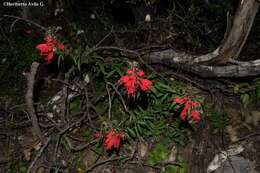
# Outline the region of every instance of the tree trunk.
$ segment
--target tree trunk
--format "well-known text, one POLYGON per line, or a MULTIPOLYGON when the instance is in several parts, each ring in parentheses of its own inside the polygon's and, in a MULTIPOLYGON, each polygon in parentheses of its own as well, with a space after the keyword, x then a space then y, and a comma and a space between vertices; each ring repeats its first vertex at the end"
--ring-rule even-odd
POLYGON ((219 47, 220 53, 220 55, 212 60, 215 65, 215 63, 219 64, 223 64, 227 63, 230 59, 236 59, 239 55, 244 45, 252 27, 254 20, 255 17, 259 7, 258 2, 255 0, 241 0, 237 8, 232 25, 231 24, 231 30, 227 28, 225 36, 222 41, 222 43, 219 47))

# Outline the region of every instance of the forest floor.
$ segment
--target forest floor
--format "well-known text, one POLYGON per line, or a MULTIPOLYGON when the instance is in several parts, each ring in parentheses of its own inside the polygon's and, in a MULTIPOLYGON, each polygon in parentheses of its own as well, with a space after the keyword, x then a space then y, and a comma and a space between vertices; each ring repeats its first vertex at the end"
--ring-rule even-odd
MULTIPOLYGON (((117 154, 113 154, 109 156, 100 155, 90 147, 96 141, 92 139, 86 139, 82 131, 89 128, 87 122, 76 126, 70 131, 66 132, 65 140, 67 140, 68 144, 63 143, 66 141, 61 141, 59 148, 57 149, 59 139, 59 135, 50 135, 51 141, 48 141, 48 145, 43 149, 43 145, 35 134, 28 119, 28 115, 24 112, 26 109, 24 104, 15 105, 10 96, 1 97, 1 109, 0 146, 2 149, 0 155, 0 172, 24 172, 32 162, 36 162, 32 171, 39 173, 48 171, 73 172, 145 172, 143 173, 161 172, 165 166, 161 165, 176 160, 177 155, 181 157, 185 162, 190 173, 200 173, 205 172, 216 154, 231 149, 236 149, 242 146, 243 150, 234 155, 242 159, 247 165, 247 170, 251 173, 255 173, 260 171, 260 147, 259 120, 260 114, 259 105, 250 106, 250 108, 245 108, 237 98, 224 96, 222 92, 215 92, 214 100, 208 100, 208 103, 212 105, 207 111, 205 118, 201 123, 185 131, 185 142, 181 145, 172 142, 171 148, 167 152, 167 161, 161 163, 157 165, 150 165, 149 161, 149 151, 153 149, 156 144, 154 140, 144 140, 141 138, 127 146, 124 150, 117 154), (48 164, 52 163, 54 158, 60 167, 48 168, 48 164), (120 161, 124 155, 128 155, 132 155, 129 161, 120 161), (217 116, 210 115, 211 109, 218 110, 217 116)), ((48 133, 53 133, 52 128, 42 122, 42 129, 48 133)), ((232 163, 236 172, 246 173, 243 167, 239 170, 236 162, 232 163)), ((192 90, 196 89, 192 87, 192 90)))

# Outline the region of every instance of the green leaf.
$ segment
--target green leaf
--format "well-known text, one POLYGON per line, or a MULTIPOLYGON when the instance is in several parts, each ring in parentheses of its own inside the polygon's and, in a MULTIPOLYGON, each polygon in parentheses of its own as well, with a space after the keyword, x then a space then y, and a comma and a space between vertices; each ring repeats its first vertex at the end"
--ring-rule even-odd
POLYGON ((168 150, 165 146, 161 144, 157 144, 150 154, 149 155, 148 160, 150 164, 154 165, 159 163, 163 161, 167 158, 168 150))
POLYGON ((259 99, 260 99, 260 86, 257 86, 255 91, 256 93, 256 98, 259 99))
POLYGON ((132 137, 136 137, 136 135, 134 131, 132 129, 128 128, 127 129, 128 134, 132 137))
POLYGON ((239 84, 236 84, 233 89, 233 92, 236 94, 239 92, 240 86, 239 84))
POLYGON ((249 94, 245 93, 246 94, 242 94, 240 98, 241 101, 244 106, 246 106, 251 102, 251 98, 249 94))

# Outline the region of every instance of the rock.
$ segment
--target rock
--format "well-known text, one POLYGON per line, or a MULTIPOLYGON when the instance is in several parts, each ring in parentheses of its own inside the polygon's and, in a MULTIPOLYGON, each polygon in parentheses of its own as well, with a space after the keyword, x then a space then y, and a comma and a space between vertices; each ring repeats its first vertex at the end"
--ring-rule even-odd
POLYGON ((235 173, 233 172, 240 173, 257 173, 254 169, 252 165, 253 165, 250 161, 242 157, 238 156, 232 156, 227 160, 226 160, 222 167, 221 167, 214 172, 217 173, 235 173))
POLYGON ((139 155, 143 158, 147 156, 148 150, 148 145, 146 141, 141 139, 138 146, 139 155))

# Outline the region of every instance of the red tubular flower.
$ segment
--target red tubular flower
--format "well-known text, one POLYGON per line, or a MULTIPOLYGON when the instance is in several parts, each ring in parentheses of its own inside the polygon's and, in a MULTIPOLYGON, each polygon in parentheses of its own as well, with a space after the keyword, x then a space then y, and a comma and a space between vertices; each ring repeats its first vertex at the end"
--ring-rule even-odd
POLYGON ((127 94, 130 95, 134 96, 133 97, 135 96, 136 86, 135 87, 136 83, 136 79, 135 76, 122 76, 119 81, 122 83, 127 90, 127 94))
POLYGON ((195 108, 199 106, 199 102, 195 101, 193 101, 192 104, 193 108, 195 108))
POLYGON ((65 46, 63 44, 59 43, 57 45, 59 49, 63 52, 64 52, 65 48, 65 46))
POLYGON ((47 55, 51 52, 53 51, 53 47, 52 44, 48 44, 44 43, 45 44, 39 44, 35 47, 40 50, 40 54, 43 56, 47 55))
POLYGON ((128 71, 127 69, 127 74, 132 75, 134 75, 134 70, 133 69, 129 69, 128 71))
POLYGON ((56 39, 54 39, 53 42, 54 45, 58 46, 59 49, 63 52, 64 52, 65 46, 56 39))
POLYGON ((139 70, 137 73, 137 76, 141 77, 145 75, 144 71, 143 70, 139 70))
POLYGON ((140 78, 139 81, 139 85, 141 89, 142 90, 146 92, 150 90, 152 83, 150 80, 146 79, 144 79, 140 78))
POLYGON ((64 52, 65 46, 56 39, 52 40, 52 39, 51 35, 48 35, 43 39, 47 42, 45 43, 44 43, 36 45, 36 48, 39 49, 40 53, 40 55, 44 57, 45 61, 46 60, 49 64, 53 58, 55 50, 54 49, 55 45, 56 46, 63 52, 64 52))
POLYGON ((40 50, 40 55, 44 57, 45 60, 49 63, 53 58, 53 45, 49 43, 43 43, 45 44, 40 44, 35 47, 40 50))
POLYGON ((190 118, 195 121, 199 122, 201 120, 200 113, 198 110, 191 110, 190 114, 190 118))
POLYGON ((135 97, 137 88, 140 87, 141 90, 146 92, 150 90, 152 84, 151 80, 140 78, 146 74, 142 71, 144 70, 138 70, 136 73, 134 68, 132 69, 127 70, 127 75, 123 76, 119 79, 119 82, 126 88, 127 92, 127 94, 133 97, 135 97))
POLYGON ((199 109, 198 108, 200 104, 198 101, 193 101, 189 99, 189 98, 185 96, 185 97, 182 98, 178 97, 174 98, 173 103, 182 104, 184 103, 184 106, 181 112, 180 116, 181 120, 185 121, 187 118, 187 117, 191 120, 198 122, 202 119, 201 118, 200 116, 202 112, 201 110, 195 110, 197 109, 195 108, 199 109), (188 112, 190 116, 188 117, 188 116, 188 112))
POLYGON ((182 98, 178 97, 177 97, 172 101, 175 103, 181 104, 186 102, 188 99, 186 96, 182 98))
POLYGON ((181 115, 180 115, 182 120, 185 121, 189 110, 190 110, 191 105, 191 101, 187 101, 185 104, 185 105, 181 113, 181 115))
POLYGON ((54 53, 53 52, 53 51, 49 53, 44 59, 49 63, 50 63, 53 58, 54 53))
POLYGON ((105 149, 108 150, 112 150, 113 148, 115 149, 119 149, 121 143, 124 137, 124 134, 119 132, 116 132, 115 129, 111 129, 107 134, 105 138, 104 145, 105 149))

